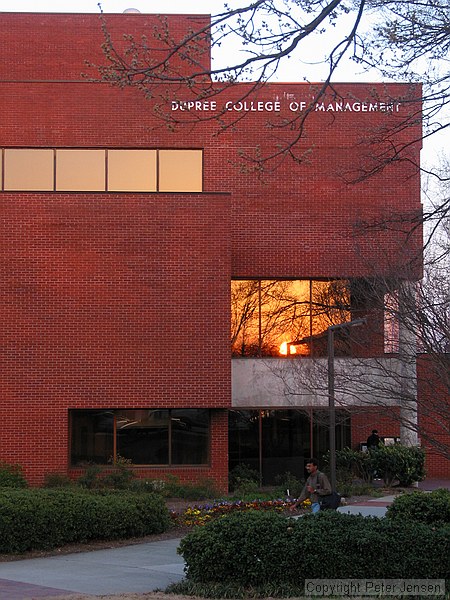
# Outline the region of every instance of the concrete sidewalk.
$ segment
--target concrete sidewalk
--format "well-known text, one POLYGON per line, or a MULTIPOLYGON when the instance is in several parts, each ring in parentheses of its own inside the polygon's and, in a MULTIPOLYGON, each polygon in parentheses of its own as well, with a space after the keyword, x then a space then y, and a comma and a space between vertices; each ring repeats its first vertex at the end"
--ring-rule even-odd
POLYGON ((184 560, 175 552, 181 539, 172 539, 111 549, 42 558, 29 559, 0 563, 0 600, 21 600, 63 595, 71 593, 79 593, 97 595, 130 592, 141 593, 165 588, 170 584, 183 579, 184 560))
MULTIPOLYGON (((175 552, 181 539, 172 539, 111 549, 77 553, 68 555, 29 559, 0 563, 0 600, 27 600, 78 593, 95 595, 116 594, 129 592, 142 593, 166 588, 169 584, 181 581, 184 575, 184 560, 175 552)), ((382 517, 393 500, 393 495, 357 503, 339 508, 340 512, 370 516, 382 517)), ((423 484, 423 489, 450 488, 450 481, 440 481, 439 483, 423 484)))

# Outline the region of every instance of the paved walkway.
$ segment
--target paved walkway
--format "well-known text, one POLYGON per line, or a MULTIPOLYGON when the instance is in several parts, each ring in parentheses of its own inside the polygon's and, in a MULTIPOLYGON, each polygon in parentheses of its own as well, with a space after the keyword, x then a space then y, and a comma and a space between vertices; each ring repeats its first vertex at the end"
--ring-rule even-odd
MULTIPOLYGON (((77 553, 68 555, 29 559, 0 563, 0 600, 28 600, 72 594, 89 594, 93 595, 116 594, 129 592, 142 593, 158 589, 165 589, 169 584, 183 580, 184 561, 176 552, 180 539, 173 539, 121 547, 114 549, 77 553)), ((394 496, 388 496, 338 508, 340 512, 380 517, 384 515, 388 506, 393 500, 394 496)), ((450 488, 450 481, 425 482, 419 487, 430 490, 442 487, 450 488)))

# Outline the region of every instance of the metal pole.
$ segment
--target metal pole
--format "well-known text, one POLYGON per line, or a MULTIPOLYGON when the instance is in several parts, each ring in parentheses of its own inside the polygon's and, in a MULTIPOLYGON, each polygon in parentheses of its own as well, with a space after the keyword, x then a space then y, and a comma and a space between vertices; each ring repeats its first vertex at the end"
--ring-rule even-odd
POLYGON ((259 487, 262 487, 263 481, 263 450, 262 446, 263 442, 262 427, 262 411, 260 410, 258 411, 259 419, 258 429, 259 445, 259 487))
POLYGON ((332 327, 328 327, 328 394, 329 416, 329 434, 330 456, 330 480, 332 491, 336 492, 336 451, 335 428, 335 409, 334 386, 334 331, 332 327))

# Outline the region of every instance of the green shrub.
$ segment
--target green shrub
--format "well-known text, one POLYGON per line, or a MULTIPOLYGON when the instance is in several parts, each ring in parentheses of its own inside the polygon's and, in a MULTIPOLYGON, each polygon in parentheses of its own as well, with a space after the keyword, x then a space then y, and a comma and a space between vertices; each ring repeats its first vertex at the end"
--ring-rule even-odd
POLYGON ((258 484, 252 480, 242 479, 239 483, 239 485, 234 489, 233 494, 233 498, 239 498, 244 499, 250 497, 253 499, 258 497, 260 489, 258 484))
POLYGON ((164 480, 150 479, 133 479, 130 483, 129 487, 131 491, 138 492, 156 492, 166 496, 166 483, 164 480))
POLYGON ((229 487, 230 491, 236 490, 243 482, 248 483, 246 482, 252 481, 259 485, 260 477, 259 472, 253 469, 249 465, 243 464, 239 464, 231 470, 229 474, 229 487))
POLYGON ((340 578, 425 578, 448 578, 448 564, 441 558, 450 556, 450 528, 445 527, 433 529, 421 524, 343 514, 331 510, 294 520, 275 513, 254 512, 232 514, 194 530, 181 541, 179 550, 186 562, 188 580, 197 583, 233 583, 246 587, 269 584, 280 586, 291 584, 301 588, 305 579, 340 578))
POLYGON ((45 475, 43 487, 46 488, 52 488, 71 487, 74 485, 72 480, 64 473, 60 473, 54 472, 56 473, 49 473, 45 475))
POLYGON ((73 542, 82 542, 98 539, 116 539, 142 536, 163 532, 170 527, 170 516, 164 501, 159 495, 101 491, 93 492, 64 489, 0 490, 0 552, 9 553, 20 553, 34 549, 49 549, 73 542))
POLYGON ((10 464, 4 461, 0 461, 0 488, 24 488, 28 485, 23 473, 22 467, 17 464, 10 464))
POLYGON ((409 447, 397 444, 392 446, 381 446, 368 452, 371 458, 374 471, 378 472, 385 483, 388 487, 397 479, 400 486, 410 486, 413 482, 422 481, 425 477, 425 453, 423 449, 418 447, 409 447))
MULTIPOLYGON (((396 481, 402 486, 408 486, 417 481, 422 481, 425 477, 425 454, 423 449, 416 447, 410 447, 397 444, 393 446, 380 446, 367 452, 356 451, 349 448, 345 448, 336 452, 336 466, 338 473, 351 472, 354 477, 368 483, 372 481, 375 472, 381 477, 386 485, 390 486, 396 481)), ((324 457, 325 463, 329 462, 329 454, 324 457)))
POLYGON ((201 479, 196 483, 186 483, 180 482, 178 477, 172 475, 168 475, 164 490, 164 496, 169 497, 180 498, 188 500, 203 500, 218 497, 218 492, 216 488, 214 480, 206 478, 205 479, 201 479))
POLYGON ((359 482, 351 483, 340 483, 338 480, 337 486, 338 492, 343 496, 347 498, 354 496, 366 496, 379 497, 383 495, 383 493, 381 489, 374 487, 374 485, 370 483, 357 483, 359 482))
POLYGON ((107 487, 115 489, 129 489, 134 478, 134 473, 131 467, 131 460, 122 457, 118 455, 112 467, 102 479, 102 484, 107 487))
POLYGON ((387 514, 388 518, 399 520, 406 520, 424 523, 432 525, 450 524, 450 490, 444 489, 440 489, 429 493, 427 492, 417 491, 396 497, 392 505, 388 507, 387 514))
POLYGON ((88 465, 83 475, 80 476, 77 482, 81 487, 88 489, 94 489, 105 488, 126 490, 131 488, 134 477, 134 473, 131 467, 131 460, 122 457, 118 455, 114 464, 110 459, 111 467, 105 469, 99 465, 93 464, 88 465))
MULTIPOLYGON (((348 483, 349 477, 360 479, 367 483, 371 482, 373 478, 373 464, 370 453, 366 452, 357 451, 347 447, 340 450, 336 451, 336 468, 341 481, 348 483)), ((322 458, 327 466, 328 466, 330 457, 329 452, 322 458)))
POLYGON ((84 474, 79 477, 76 483, 83 488, 90 489, 94 489, 102 486, 101 480, 100 476, 102 472, 102 468, 96 464, 91 464, 86 467, 84 474))
POLYGON ((275 478, 275 482, 277 486, 277 490, 278 496, 284 496, 288 495, 291 497, 295 498, 299 497, 303 488, 303 483, 299 479, 289 472, 285 472, 275 478))

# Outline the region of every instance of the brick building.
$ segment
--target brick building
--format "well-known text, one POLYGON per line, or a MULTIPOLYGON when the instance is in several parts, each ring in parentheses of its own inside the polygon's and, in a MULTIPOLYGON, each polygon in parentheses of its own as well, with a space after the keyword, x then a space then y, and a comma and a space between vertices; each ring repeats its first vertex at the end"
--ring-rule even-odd
MULTIPOLYGON (((103 66, 101 20, 93 14, 2 14, 0 80, 2 171, 0 212, 1 424, 0 459, 22 465, 31 484, 40 485, 48 472, 64 472, 76 478, 90 462, 106 465, 119 456, 131 459, 138 476, 159 478, 170 472, 185 481, 212 477, 225 490, 229 469, 242 462, 260 470, 263 482, 271 483, 284 470, 303 475, 303 462, 309 454, 321 455, 327 450, 328 409, 319 369, 326 353, 323 342, 328 326, 364 316, 368 324, 336 339, 337 369, 357 363, 373 370, 372 360, 398 362, 398 355, 386 346, 386 321, 362 282, 386 280, 402 272, 410 282, 420 277, 421 234, 417 229, 363 228, 362 224, 420 211, 419 153, 420 122, 394 133, 396 142, 408 144, 410 161, 395 162, 366 179, 347 175, 373 167, 374 147, 383 143, 381 133, 418 111, 417 103, 391 100, 410 97, 411 87, 399 84, 340 84, 314 107, 296 147, 302 161, 280 160, 276 169, 254 170, 242 155, 270 154, 292 140, 293 129, 278 126, 304 112, 314 94, 314 85, 272 82, 254 90, 250 84, 235 84, 209 102, 177 91, 170 105, 173 126, 167 128, 155 110, 155 103, 133 87, 121 88, 90 80, 95 72, 85 61, 103 66), (311 375, 311 357, 318 359, 319 375, 311 375), (293 372, 303 382, 289 389, 293 372), (214 113, 221 113, 225 127, 219 126, 214 113)), ((346 390, 338 407, 337 444, 357 446, 375 426, 383 436, 398 437, 402 432, 392 413, 401 410, 393 400, 390 414, 346 390)), ((108 30, 118 41, 124 32, 140 37, 160 22, 154 14, 107 15, 108 30)), ((180 40, 190 29, 208 24, 208 16, 167 16, 171 33, 180 40)), ((444 476, 449 463, 435 454, 428 466, 430 476, 444 476)), ((415 364, 410 378, 416 386, 415 364)), ((201 60, 210 60, 207 47, 201 60)))

